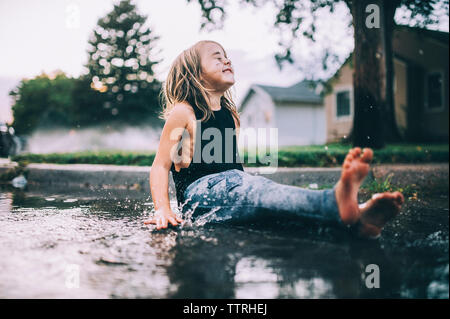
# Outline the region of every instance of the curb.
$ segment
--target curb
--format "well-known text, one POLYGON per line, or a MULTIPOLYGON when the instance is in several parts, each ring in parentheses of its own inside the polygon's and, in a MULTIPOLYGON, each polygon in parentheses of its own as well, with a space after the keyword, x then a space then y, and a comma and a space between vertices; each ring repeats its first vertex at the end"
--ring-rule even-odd
MULTIPOLYGON (((109 197, 112 193, 134 197, 150 196, 149 180, 150 166, 125 166, 90 164, 35 164, 26 166, 28 173, 27 178, 28 182, 26 190, 35 190, 63 192, 88 192, 92 195, 99 196, 106 191, 109 197)), ((448 163, 443 164, 391 165, 374 165, 364 183, 369 183, 374 180, 383 181, 387 176, 391 176, 391 183, 412 184, 423 187, 432 187, 443 184, 448 185, 449 171, 448 163)), ((267 170, 271 168, 244 167, 245 172, 254 175, 261 175, 282 184, 305 187, 312 183, 321 186, 331 187, 339 180, 341 168, 294 168, 278 167, 275 172, 267 170)), ((16 162, 0 163, 0 174, 16 166, 16 162)), ((169 177, 169 195, 174 198, 175 196, 173 179, 169 177)))

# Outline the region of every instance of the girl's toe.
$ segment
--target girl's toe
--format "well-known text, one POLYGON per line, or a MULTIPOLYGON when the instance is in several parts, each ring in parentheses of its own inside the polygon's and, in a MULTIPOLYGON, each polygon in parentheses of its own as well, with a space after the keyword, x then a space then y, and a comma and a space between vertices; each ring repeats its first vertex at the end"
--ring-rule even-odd
POLYGON ((371 161, 373 157, 373 151, 369 148, 365 148, 362 155, 362 160, 367 163, 371 162, 371 161))

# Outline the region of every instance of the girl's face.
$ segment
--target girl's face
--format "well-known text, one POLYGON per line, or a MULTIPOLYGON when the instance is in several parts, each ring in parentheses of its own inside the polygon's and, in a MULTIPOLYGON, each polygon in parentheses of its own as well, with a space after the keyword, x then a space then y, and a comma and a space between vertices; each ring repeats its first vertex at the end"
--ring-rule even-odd
POLYGON ((235 82, 234 75, 234 71, 231 65, 231 61, 225 56, 225 53, 221 47, 215 43, 208 42, 201 45, 199 49, 202 70, 201 79, 205 86, 220 92, 224 92, 230 88, 235 82))

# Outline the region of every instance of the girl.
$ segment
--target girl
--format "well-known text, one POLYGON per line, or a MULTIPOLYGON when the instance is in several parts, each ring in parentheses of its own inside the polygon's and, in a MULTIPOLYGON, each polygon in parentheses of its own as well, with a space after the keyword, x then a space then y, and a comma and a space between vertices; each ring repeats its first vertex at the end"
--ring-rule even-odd
POLYGON ((359 188, 369 171, 369 164, 373 155, 370 149, 355 148, 349 151, 345 159, 340 180, 333 189, 321 190, 310 190, 288 185, 279 184, 265 177, 250 175, 244 171, 237 150, 237 137, 240 123, 238 114, 229 90, 235 82, 233 68, 223 47, 214 41, 200 41, 180 54, 171 66, 163 92, 166 104, 163 111, 163 116, 166 121, 161 135, 159 147, 151 169, 150 186, 156 214, 144 224, 156 224, 158 230, 167 227, 169 223, 175 226, 183 221, 171 210, 168 191, 170 170, 175 183, 178 206, 183 214, 191 213, 194 219, 209 212, 214 213, 215 220, 255 218, 264 211, 273 214, 294 214, 300 217, 313 218, 343 226, 351 226, 360 236, 373 238, 379 236, 385 223, 399 213, 404 198, 400 192, 376 194, 366 203, 359 205, 357 197, 359 188), (214 154, 211 154, 211 145, 214 141, 214 154), (229 129, 234 133, 229 139, 229 129), (215 137, 211 143, 207 137, 215 137))

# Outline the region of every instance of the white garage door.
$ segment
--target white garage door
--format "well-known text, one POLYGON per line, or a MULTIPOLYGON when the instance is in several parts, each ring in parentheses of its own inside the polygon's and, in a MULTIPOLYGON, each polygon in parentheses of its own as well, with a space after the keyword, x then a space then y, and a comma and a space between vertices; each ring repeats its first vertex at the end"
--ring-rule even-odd
POLYGON ((326 123, 324 107, 322 106, 307 105, 303 106, 276 106, 276 121, 278 129, 279 141, 279 146, 294 145, 311 145, 324 144, 326 140, 326 123))

